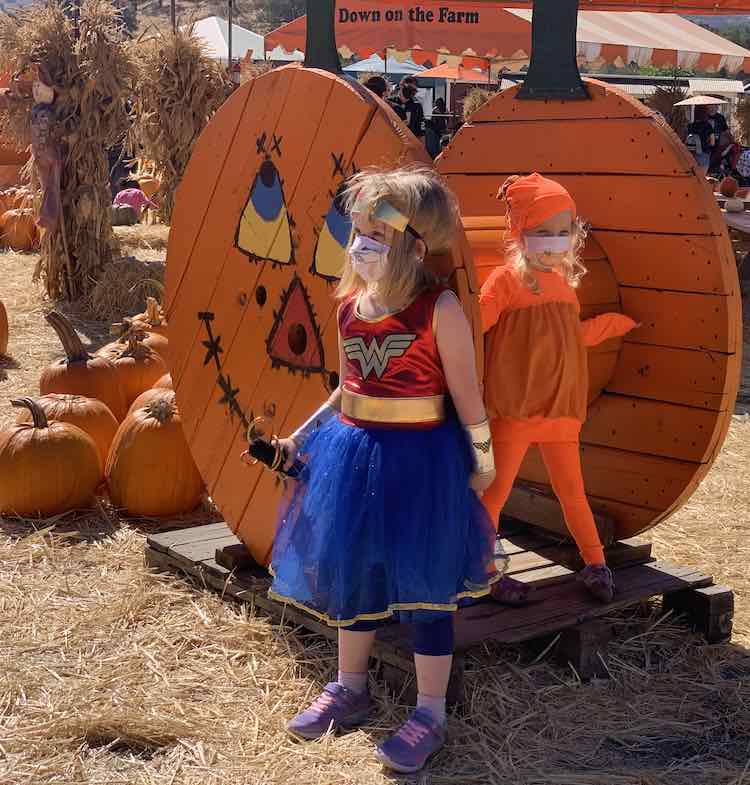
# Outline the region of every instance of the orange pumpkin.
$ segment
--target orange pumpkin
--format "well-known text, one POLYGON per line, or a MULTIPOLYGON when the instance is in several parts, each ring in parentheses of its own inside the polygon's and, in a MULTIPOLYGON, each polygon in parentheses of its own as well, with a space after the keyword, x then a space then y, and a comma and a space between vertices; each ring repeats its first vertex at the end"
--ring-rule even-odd
POLYGON ((78 395, 99 399, 108 407, 116 419, 120 421, 126 416, 127 406, 118 371, 110 361, 103 357, 93 356, 87 352, 68 319, 58 312, 53 311, 46 316, 48 322, 56 332, 63 346, 66 356, 43 371, 40 380, 40 390, 42 394, 55 393, 78 395))
POLYGON ((145 334, 140 332, 131 332, 124 343, 118 341, 104 347, 96 354, 100 357, 111 362, 115 367, 125 399, 126 407, 130 406, 141 393, 148 389, 168 371, 167 367, 161 355, 144 343, 145 334))
POLYGON ((0 300, 0 356, 6 355, 8 346, 9 332, 9 328, 6 309, 0 300))
POLYGON ((112 446, 106 468, 106 476, 112 503, 132 514, 153 517, 171 516, 190 512, 199 504, 204 490, 204 483, 194 462, 182 429, 181 419, 174 402, 161 398, 152 401, 143 408, 134 410, 120 426, 112 446))
POLYGON ((107 357, 113 354, 118 354, 121 348, 126 345, 130 336, 136 333, 143 345, 148 347, 160 355, 166 362, 168 358, 169 343, 167 337, 163 334, 151 331, 145 323, 135 318, 124 318, 122 322, 111 325, 111 333, 119 336, 117 341, 108 344, 100 349, 97 353, 107 357))
POLYGON ((171 374, 165 374, 154 384, 154 388, 161 388, 173 390, 174 389, 171 374))
POLYGON ((76 425, 60 422, 49 422, 42 408, 31 397, 11 401, 13 406, 28 408, 33 422, 15 425, 0 431, 0 513, 44 517, 90 506, 101 479, 100 459, 93 439, 76 425))
MULTIPOLYGON (((55 393, 36 398, 36 403, 43 411, 48 420, 67 423, 77 426, 91 437, 96 446, 100 459, 102 478, 110 447, 118 428, 119 423, 106 405, 99 400, 77 395, 53 394, 55 393)), ((32 420, 32 411, 26 410, 18 416, 17 423, 25 423, 32 420)))
POLYGON ((719 188, 720 193, 728 198, 733 198, 736 194, 739 188, 738 182, 732 176, 726 176, 721 182, 719 188))
POLYGON ((36 225, 34 211, 30 209, 11 209, 2 214, 0 218, 0 235, 3 243, 15 251, 31 251, 38 245, 38 229, 36 225))
POLYGON ((175 403, 175 394, 173 390, 154 386, 140 394, 131 405, 128 413, 131 414, 137 409, 144 408, 149 405, 152 401, 163 399, 175 403))

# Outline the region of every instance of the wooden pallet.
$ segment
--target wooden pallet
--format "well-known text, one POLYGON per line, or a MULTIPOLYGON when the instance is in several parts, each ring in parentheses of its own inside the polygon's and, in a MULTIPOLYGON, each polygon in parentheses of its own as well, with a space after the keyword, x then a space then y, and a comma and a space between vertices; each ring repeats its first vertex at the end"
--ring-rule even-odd
MULTIPOLYGON (((728 587, 713 585, 712 578, 692 568, 653 559, 649 542, 638 539, 617 542, 606 549, 607 560, 615 574, 617 593, 613 602, 605 605, 594 601, 574 578, 581 565, 575 546, 523 526, 511 530, 501 544, 510 558, 509 575, 532 586, 534 602, 523 608, 503 607, 488 599, 462 609, 456 615, 456 653, 449 694, 451 703, 462 702, 464 655, 470 647, 485 641, 504 643, 556 639, 553 648, 559 660, 570 663, 584 680, 607 672, 602 655, 611 636, 611 627, 600 619, 614 611, 662 594, 665 609, 686 615, 693 628, 701 631, 709 642, 725 641, 732 635, 733 593, 728 587)), ((266 596, 270 581, 268 573, 253 562, 245 547, 223 522, 151 535, 146 542, 146 565, 157 569, 183 572, 195 581, 224 595, 261 609, 275 618, 334 640, 338 632, 294 607, 281 605, 266 596)), ((384 679, 408 698, 414 687, 412 653, 409 629, 397 623, 379 629, 373 655, 378 662, 384 679)))

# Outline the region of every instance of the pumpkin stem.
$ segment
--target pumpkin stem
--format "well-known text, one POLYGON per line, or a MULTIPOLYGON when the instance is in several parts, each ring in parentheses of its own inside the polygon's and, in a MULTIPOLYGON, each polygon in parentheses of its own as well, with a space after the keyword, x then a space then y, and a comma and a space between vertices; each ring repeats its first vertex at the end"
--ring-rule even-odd
POLYGON ((11 405, 15 407, 28 409, 31 413, 34 427, 41 429, 50 427, 45 413, 39 404, 33 399, 29 397, 11 400, 11 405))
POLYGON ((91 356, 84 347, 82 342, 68 319, 60 313, 56 311, 52 311, 45 316, 47 321, 55 331, 64 349, 69 363, 80 362, 86 362, 91 356))
POLYGON ((147 337, 147 333, 141 329, 137 328, 131 328, 121 339, 127 341, 127 347, 121 356, 125 356, 140 357, 148 354, 148 347, 143 344, 143 340, 147 337))
POLYGON ((167 423, 173 419, 177 411, 173 400, 160 397, 146 404, 145 410, 148 417, 156 420, 161 424, 167 423))
POLYGON ((163 322, 163 315, 161 307, 156 298, 152 297, 147 297, 146 303, 147 321, 153 326, 160 326, 163 322))

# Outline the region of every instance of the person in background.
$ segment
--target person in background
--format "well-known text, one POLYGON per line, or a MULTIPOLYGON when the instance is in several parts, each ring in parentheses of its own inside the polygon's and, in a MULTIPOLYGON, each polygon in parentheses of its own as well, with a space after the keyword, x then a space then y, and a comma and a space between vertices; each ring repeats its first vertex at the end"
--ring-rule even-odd
POLYGON ((135 180, 122 180, 121 188, 114 199, 112 208, 113 225, 127 225, 140 221, 144 210, 148 208, 156 208, 156 205, 143 192, 135 180), (132 215, 132 220, 128 220, 128 208, 132 215))
POLYGON ((731 132, 727 130, 723 132, 719 135, 719 140, 713 152, 710 169, 721 175, 736 175, 736 169, 741 150, 731 132))
POLYGON ((381 99, 385 99, 386 96, 389 90, 388 82, 381 76, 376 75, 369 78, 362 84, 381 99))
POLYGON ((694 153, 696 159, 701 167, 708 169, 710 163, 712 152, 716 144, 717 138, 712 125, 708 119, 708 114, 705 107, 700 106, 695 108, 695 114, 693 122, 688 127, 688 135, 693 135, 697 136, 701 144, 701 150, 694 153))
POLYGON ((417 89, 416 78, 412 76, 407 76, 400 82, 398 94, 388 102, 399 117, 405 122, 409 129, 416 137, 421 138, 424 134, 424 113, 421 104, 415 100, 417 89))
POLYGON ((433 116, 429 119, 425 121, 425 143, 427 151, 434 160, 440 153, 442 148, 441 140, 447 129, 446 107, 444 98, 438 98, 435 103, 433 109, 433 116))
POLYGON ((712 126, 717 139, 725 132, 729 131, 729 127, 725 116, 719 112, 717 105, 712 105, 707 107, 707 118, 712 126))

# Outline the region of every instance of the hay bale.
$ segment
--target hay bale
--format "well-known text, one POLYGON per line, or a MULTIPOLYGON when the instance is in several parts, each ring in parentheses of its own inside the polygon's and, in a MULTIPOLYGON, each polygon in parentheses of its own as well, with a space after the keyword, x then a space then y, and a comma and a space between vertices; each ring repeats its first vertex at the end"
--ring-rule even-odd
MULTIPOLYGON (((61 2, 32 4, 10 14, 0 14, 0 70, 23 76, 31 65, 39 64, 49 76, 55 88, 54 120, 50 137, 62 146, 63 171, 61 181, 62 229, 42 239, 40 269, 50 298, 76 300, 89 294, 114 256, 115 243, 110 214, 109 170, 107 150, 123 138, 129 126, 127 103, 135 82, 134 59, 125 39, 120 12, 107 0, 83 0, 77 26, 61 2)), ((31 100, 22 90, 16 97, 0 106, 0 135, 7 135, 23 148, 29 145, 31 100)))
POLYGON ((134 155, 147 157, 155 164, 154 176, 161 184, 153 200, 159 205, 160 218, 166 223, 170 223, 176 190, 189 160, 194 144, 210 119, 231 92, 231 84, 224 69, 209 56, 200 40, 194 37, 191 27, 161 37, 143 42, 138 48, 139 69, 133 123, 129 138, 129 145, 134 155))
POLYGON ((85 301, 85 311, 95 319, 105 321, 118 321, 123 317, 146 310, 146 298, 150 295, 162 296, 165 267, 164 261, 144 261, 131 256, 114 260, 104 268, 100 277, 90 290, 85 301))

